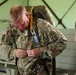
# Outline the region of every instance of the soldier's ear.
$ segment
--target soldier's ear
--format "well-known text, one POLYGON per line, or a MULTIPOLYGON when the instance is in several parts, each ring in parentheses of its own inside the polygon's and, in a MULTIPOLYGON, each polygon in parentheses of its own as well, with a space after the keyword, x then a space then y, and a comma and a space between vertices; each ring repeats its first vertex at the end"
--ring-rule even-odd
POLYGON ((30 14, 27 12, 25 12, 25 15, 29 18, 30 18, 30 14))

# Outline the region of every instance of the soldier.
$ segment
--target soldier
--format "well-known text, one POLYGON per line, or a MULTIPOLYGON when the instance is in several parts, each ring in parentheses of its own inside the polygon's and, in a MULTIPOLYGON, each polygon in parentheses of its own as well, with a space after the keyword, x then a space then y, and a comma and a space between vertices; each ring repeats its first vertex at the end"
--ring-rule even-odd
MULTIPOLYGON (((2 38, 1 42, 2 40, 2 47, 5 53, 7 61, 10 61, 15 59, 15 61, 17 57, 18 58, 17 63, 18 68, 20 75, 51 75, 52 70, 52 66, 50 65, 52 65, 51 61, 52 63, 52 58, 57 56, 59 54, 66 48, 67 44, 67 40, 65 36, 58 30, 53 26, 53 24, 52 20, 48 21, 47 20, 45 16, 43 16, 41 11, 37 12, 38 10, 34 7, 30 7, 30 12, 26 12, 29 10, 26 11, 27 6, 26 8, 22 6, 18 5, 17 5, 13 7, 12 7, 10 11, 11 22, 8 27, 5 34, 3 34, 2 38)), ((47 18, 49 18, 48 16, 47 18)))

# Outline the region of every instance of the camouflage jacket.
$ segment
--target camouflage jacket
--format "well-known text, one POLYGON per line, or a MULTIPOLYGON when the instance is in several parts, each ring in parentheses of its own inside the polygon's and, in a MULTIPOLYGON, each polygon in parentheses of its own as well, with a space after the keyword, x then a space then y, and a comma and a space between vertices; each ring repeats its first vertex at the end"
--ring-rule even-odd
MULTIPOLYGON (((39 57, 44 58, 52 59, 50 58, 53 57, 54 57, 61 53, 66 47, 67 45, 67 40, 66 38, 59 30, 55 29, 55 27, 48 22, 48 21, 40 19, 38 19, 36 23, 34 21, 33 26, 33 28, 37 35, 39 42, 37 43, 35 42, 33 37, 34 37, 31 33, 29 29, 29 27, 23 32, 18 30, 18 29, 11 24, 10 25, 7 30, 6 35, 3 35, 2 37, 2 41, 1 39, 2 43, 2 47, 5 53, 7 58, 5 59, 9 60, 12 60, 16 58, 15 53, 17 48, 24 49, 24 50, 31 49, 38 47, 40 47, 41 52, 41 56, 39 57)), ((28 58, 29 60, 29 57, 26 57, 26 59, 28 58)))
MULTIPOLYGON (((9 61, 15 59, 16 59, 15 53, 16 55, 16 50, 19 48, 25 50, 31 49, 30 50, 35 48, 38 47, 40 48, 41 53, 39 57, 36 57, 28 56, 24 58, 19 58, 17 64, 18 67, 24 71, 25 71, 26 75, 29 75, 30 71, 33 72, 31 73, 35 73, 35 69, 39 69, 38 70, 39 73, 43 67, 44 68, 43 66, 46 64, 47 67, 49 72, 50 73, 52 69, 52 62, 50 60, 54 57, 55 57, 59 54, 66 48, 67 44, 67 40, 65 36, 58 30, 46 20, 43 20, 39 18, 36 23, 34 20, 33 25, 33 30, 35 31, 36 35, 32 35, 30 31, 29 26, 26 30, 22 31, 19 30, 11 24, 10 25, 7 30, 6 32, 7 33, 3 35, 2 38, 2 45, 3 51, 4 51, 6 56, 6 60, 9 61), (34 37, 35 36, 39 37, 38 38, 38 42, 35 42, 34 37)), ((31 74, 33 75, 35 74, 31 74)), ((41 75, 40 73, 39 75, 41 75)))

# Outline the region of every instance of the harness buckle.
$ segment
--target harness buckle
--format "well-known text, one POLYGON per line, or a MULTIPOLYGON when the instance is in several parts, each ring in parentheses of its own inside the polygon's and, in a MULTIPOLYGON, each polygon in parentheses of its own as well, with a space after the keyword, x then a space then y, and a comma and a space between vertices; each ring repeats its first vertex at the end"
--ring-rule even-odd
POLYGON ((37 64, 37 65, 33 70, 32 72, 37 75, 40 71, 41 67, 41 65, 37 64))

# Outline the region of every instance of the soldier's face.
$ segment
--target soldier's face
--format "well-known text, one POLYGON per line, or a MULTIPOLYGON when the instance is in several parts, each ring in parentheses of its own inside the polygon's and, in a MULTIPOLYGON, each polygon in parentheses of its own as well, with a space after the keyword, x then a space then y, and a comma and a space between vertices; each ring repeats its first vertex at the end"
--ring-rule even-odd
POLYGON ((15 21, 13 21, 14 26, 16 26, 19 30, 23 30, 27 28, 29 24, 29 17, 28 13, 23 13, 19 15, 17 20, 15 21))

